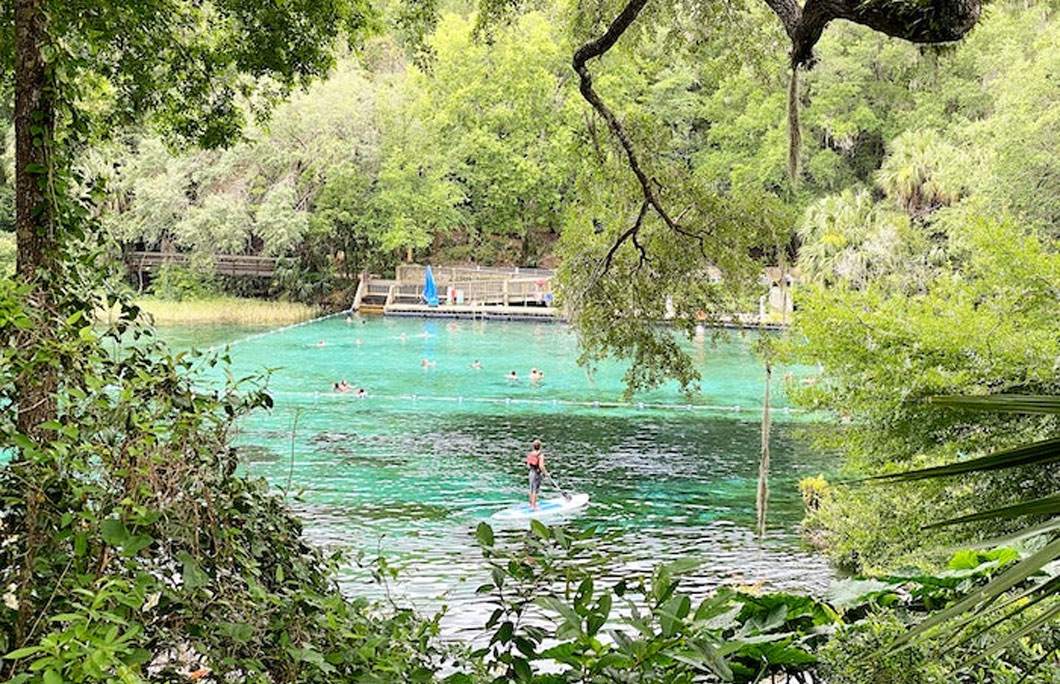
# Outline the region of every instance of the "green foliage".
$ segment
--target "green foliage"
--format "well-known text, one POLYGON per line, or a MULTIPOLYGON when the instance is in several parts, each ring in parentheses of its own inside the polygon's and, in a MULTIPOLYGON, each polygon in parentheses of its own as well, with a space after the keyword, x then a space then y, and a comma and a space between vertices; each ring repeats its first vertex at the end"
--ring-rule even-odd
POLYGON ((165 264, 159 268, 152 280, 151 287, 151 293, 160 298, 174 301, 197 300, 205 299, 217 295, 218 291, 216 285, 210 275, 189 267, 172 264, 165 264))
POLYGON ((697 603, 680 589, 682 576, 694 570, 701 563, 688 559, 657 567, 648 577, 627 577, 608 587, 599 584, 600 569, 609 559, 600 555, 592 533, 556 527, 550 528, 534 521, 530 530, 508 545, 500 544, 487 524, 480 524, 476 536, 490 569, 490 580, 477 589, 496 607, 485 627, 493 632, 488 645, 472 654, 482 658, 481 667, 496 677, 493 682, 653 682, 673 684, 700 681, 752 682, 769 675, 798 675, 812 669, 817 661, 812 651, 825 640, 829 627, 840 619, 830 607, 811 598, 787 594, 752 595, 724 589, 697 603))
POLYGON ((14 233, 0 233, 0 278, 8 277, 14 274, 15 270, 16 254, 17 250, 14 233))
MULTIPOLYGON (((941 637, 890 654, 886 650, 925 617, 969 596, 1018 565, 1018 553, 1011 549, 960 552, 951 559, 946 570, 935 574, 909 573, 872 578, 853 578, 836 581, 823 600, 783 593, 758 594, 722 588, 699 600, 682 592, 682 578, 701 564, 688 558, 655 568, 648 576, 629 576, 603 583, 611 559, 599 553, 599 540, 590 532, 533 523, 527 532, 498 534, 484 522, 474 532, 489 569, 489 579, 476 590, 494 608, 485 626, 490 640, 475 651, 460 681, 525 682, 751 682, 774 676, 844 682, 929 682, 953 675, 975 651, 996 646, 999 640, 988 634, 954 646, 941 637)), ((1043 663, 1057 646, 1055 635, 1047 634, 1040 640, 1020 643, 998 662, 972 664, 965 672, 971 681, 1012 682, 1016 674, 1033 674, 1035 683, 1051 681, 1046 670, 1034 674, 1036 656, 1043 663)), ((1034 617, 1048 613, 1046 608, 1036 607, 1034 617)))
MULTIPOLYGON (((0 183, 0 233, 8 232, 14 230, 15 203, 15 198, 13 188, 5 182, 0 183)), ((4 174, 0 174, 1 180, 4 174)))
MULTIPOLYGON (((1044 546, 971 595, 933 616, 895 641, 900 645, 918 637, 936 626, 941 626, 955 638, 972 629, 975 623, 1000 614, 995 621, 964 641, 1002 625, 1008 627, 1026 616, 1027 610, 1040 604, 1045 606, 1043 613, 975 656, 974 662, 1007 648, 1022 638, 1047 625, 1060 611, 1056 598, 1060 585, 1055 578, 1040 582, 1026 591, 1015 601, 995 605, 996 600, 1014 587, 1025 584, 1060 556, 1060 540, 1055 533, 1060 524, 1060 495, 1053 493, 1048 496, 932 523, 930 527, 1019 518, 1024 526, 1009 538, 1018 539, 1045 536, 1044 546), (1035 520, 1045 521, 1033 526, 1035 520)), ((980 473, 1048 465, 1057 460, 1055 438, 994 453, 959 463, 943 465, 874 478, 901 481, 947 478, 966 473, 980 473)), ((1054 415, 1060 412, 1060 401, 1055 397, 1037 397, 1022 395, 994 395, 990 397, 936 397, 934 402, 971 410, 1054 415)), ((975 564, 978 558, 975 553, 969 558, 954 559, 958 569, 975 564)))
POLYGON ((821 652, 822 672, 827 681, 836 684, 925 684, 939 679, 948 674, 932 657, 927 648, 919 646, 892 653, 884 652, 896 638, 906 631, 907 627, 899 618, 889 613, 882 612, 871 614, 860 622, 842 628, 821 652))
MULTIPOLYGON (((248 411, 272 406, 262 378, 248 378, 215 390, 201 390, 194 370, 226 364, 228 359, 196 353, 174 356, 135 320, 139 312, 130 303, 110 301, 122 311, 116 322, 102 329, 81 314, 69 317, 60 331, 61 345, 41 340, 31 363, 61 363, 68 371, 57 416, 40 440, 18 433, 8 412, 0 422, 0 450, 20 449, 20 454, 0 470, 1 586, 6 588, 0 615, 0 649, 6 653, 5 673, 18 682, 144 681, 182 677, 201 669, 246 681, 380 681, 414 672, 430 675, 444 654, 433 642, 438 623, 401 610, 388 611, 341 596, 333 578, 340 555, 328 556, 302 542, 302 529, 282 497, 269 491, 266 482, 235 476, 238 454, 227 443, 232 424, 248 411)), ((42 313, 20 306, 21 291, 9 280, 0 281, 0 329, 30 329, 42 313)), ((26 360, 9 344, 0 348, 0 402, 10 405, 26 360)))
MULTIPOLYGON (((324 2, 296 2, 264 8, 242 0, 223 0, 205 3, 165 0, 161 2, 65 2, 48 9, 47 30, 52 40, 45 50, 45 59, 53 68, 50 77, 58 81, 56 104, 70 117, 66 124, 98 138, 107 138, 126 124, 148 120, 171 141, 194 141, 206 147, 225 146, 237 139, 250 111, 260 115, 292 89, 326 73, 333 63, 332 43, 339 35, 352 35, 367 23, 368 5, 357 0, 328 0, 324 2), (65 109, 75 99, 84 105, 79 111, 65 109)), ((13 21, 3 23, 3 44, 8 44, 13 21)), ((73 140, 59 135, 56 140, 73 140)))
MULTIPOLYGON (((800 287, 796 301, 800 311, 791 348, 800 360, 826 368, 825 379, 794 389, 795 398, 807 406, 830 409, 852 418, 843 429, 824 439, 842 447, 850 475, 880 474, 956 460, 958 452, 973 455, 1033 441, 1051 434, 1053 418, 1010 414, 970 416, 962 412, 939 411, 925 401, 932 395, 987 392, 1012 386, 1050 394, 1057 388, 1052 366, 1058 352, 1052 293, 1056 285, 1057 257, 1046 242, 1014 221, 965 220, 963 205, 940 211, 934 227, 946 230, 942 248, 951 256, 926 274, 911 295, 908 282, 895 287, 889 274, 861 290, 819 286, 800 287)), ((933 539, 941 543, 956 541, 953 530, 927 531, 920 527, 973 510, 981 510, 1052 492, 1050 467, 1012 475, 998 474, 889 488, 871 487, 841 488, 818 516, 829 530, 833 556, 881 569, 933 539)), ((1012 528, 1001 521, 990 521, 969 530, 975 536, 989 536, 1012 528)))

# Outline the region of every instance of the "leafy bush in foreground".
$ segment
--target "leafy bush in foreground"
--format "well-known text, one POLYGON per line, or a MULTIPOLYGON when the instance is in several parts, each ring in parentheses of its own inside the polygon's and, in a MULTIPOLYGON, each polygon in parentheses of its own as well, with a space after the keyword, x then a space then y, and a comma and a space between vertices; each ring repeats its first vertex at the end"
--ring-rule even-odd
MULTIPOLYGON (((438 623, 400 610, 383 613, 363 601, 350 601, 339 592, 332 572, 338 556, 327 556, 302 541, 302 530, 281 496, 269 492, 264 482, 235 476, 237 456, 228 446, 228 431, 239 416, 272 403, 256 378, 230 379, 224 388, 204 392, 192 384, 197 370, 226 360, 198 354, 173 356, 136 321, 137 308, 121 302, 122 315, 117 324, 100 332, 86 315, 70 316, 55 339, 39 339, 34 355, 16 354, 12 342, 0 347, 0 405, 11 406, 17 379, 45 365, 64 369, 56 417, 36 440, 17 432, 11 411, 0 416, 0 448, 15 457, 0 471, 0 651, 6 654, 0 675, 14 682, 90 682, 182 681, 209 673, 249 682, 393 681, 409 677, 429 678, 445 657, 434 641, 438 623)), ((41 313, 22 307, 19 288, 0 280, 0 331, 33 331, 41 313)))
MULTIPOLYGON (((947 570, 936 575, 914 574, 837 581, 823 600, 783 592, 759 594, 723 588, 700 600, 681 590, 681 578, 700 564, 688 559, 657 567, 648 577, 626 577, 605 585, 603 567, 609 560, 597 551, 599 540, 591 533, 533 523, 531 531, 506 544, 499 543, 488 525, 480 524, 476 535, 490 570, 490 579, 477 590, 495 608, 487 624, 490 642, 472 654, 494 683, 627 682, 669 684, 692 682, 755 682, 774 677, 799 682, 821 680, 843 684, 916 684, 933 681, 992 682, 1015 684, 1019 677, 1032 684, 1056 682, 1057 671, 1044 666, 1060 647, 1053 631, 1023 640, 984 662, 968 661, 1005 637, 982 630, 965 642, 951 643, 943 633, 911 648, 894 652, 887 650, 916 623, 988 583, 993 576, 1015 565, 1019 554, 1009 548, 986 553, 965 551, 955 554, 947 570)), ((1048 604, 1022 616, 1024 624, 1049 612, 1048 604)), ((457 682, 478 682, 463 674, 457 682)), ((1008 600, 1027 601, 1017 594, 1008 600)))

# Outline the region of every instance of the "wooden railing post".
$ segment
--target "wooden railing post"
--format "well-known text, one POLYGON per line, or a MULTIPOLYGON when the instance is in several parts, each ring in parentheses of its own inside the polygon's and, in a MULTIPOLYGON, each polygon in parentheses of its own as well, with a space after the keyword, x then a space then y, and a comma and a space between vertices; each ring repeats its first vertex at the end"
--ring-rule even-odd
POLYGON ((360 309, 361 304, 367 285, 368 280, 367 276, 367 272, 362 272, 359 278, 359 282, 351 308, 351 310, 356 311, 360 309))

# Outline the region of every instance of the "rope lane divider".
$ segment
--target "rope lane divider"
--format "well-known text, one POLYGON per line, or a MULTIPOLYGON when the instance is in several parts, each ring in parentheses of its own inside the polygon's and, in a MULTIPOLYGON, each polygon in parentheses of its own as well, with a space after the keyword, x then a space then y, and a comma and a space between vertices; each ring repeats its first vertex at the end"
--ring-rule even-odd
POLYGON ((211 353, 221 349, 234 346, 304 326, 316 323, 332 318, 350 313, 348 309, 343 310, 324 315, 311 319, 267 330, 257 333, 232 341, 210 347, 206 350, 211 353))
MULTIPOLYGON (((351 393, 274 391, 269 390, 269 394, 275 397, 310 398, 315 400, 369 402, 373 400, 453 403, 457 404, 468 403, 503 405, 561 406, 600 408, 616 408, 654 410, 731 412, 761 412, 764 408, 760 406, 694 404, 640 402, 592 401, 498 397, 475 397, 401 394, 397 395, 373 393, 361 398, 351 393)), ((772 407, 773 411, 784 414, 800 413, 804 410, 788 407, 772 407)))

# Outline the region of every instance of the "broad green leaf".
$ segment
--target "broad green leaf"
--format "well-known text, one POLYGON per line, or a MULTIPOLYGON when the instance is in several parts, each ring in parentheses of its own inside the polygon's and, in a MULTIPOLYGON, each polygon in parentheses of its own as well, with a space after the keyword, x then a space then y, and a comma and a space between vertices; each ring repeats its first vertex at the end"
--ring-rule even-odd
POLYGON ((128 536, 121 544, 121 553, 125 556, 132 556, 136 554, 141 550, 151 545, 155 541, 151 536, 144 534, 128 536))
POLYGON ((546 540, 550 538, 550 533, 549 528, 538 520, 532 519, 530 522, 530 526, 533 533, 540 538, 546 540))
POLYGON ((893 585, 873 579, 863 579, 847 578, 834 581, 825 592, 824 599, 833 605, 844 609, 864 603, 869 599, 884 593, 889 593, 894 591, 893 585))
POLYGON ((38 646, 31 646, 14 650, 6 654, 3 658, 12 660, 21 659, 33 655, 41 651, 43 649, 38 646))
POLYGON ((101 523, 101 534, 105 542, 111 546, 120 547, 129 538, 129 532, 125 525, 119 520, 112 518, 106 518, 101 523))
POLYGON ((185 589, 192 590, 205 586, 209 583, 209 577, 202 569, 195 559, 188 552, 181 552, 177 554, 177 558, 182 564, 182 578, 185 589))
POLYGON ((974 610, 978 606, 999 596, 1037 572, 1048 563, 1060 556, 1060 538, 1056 538, 1034 554, 1018 563, 992 580, 988 584, 973 591, 964 598, 946 609, 934 614, 898 638, 891 648, 895 649, 908 643, 930 629, 954 618, 974 610))
POLYGON ((480 522, 476 529, 476 538, 481 545, 489 547, 492 547, 494 543, 494 534, 490 525, 484 522, 480 522))

